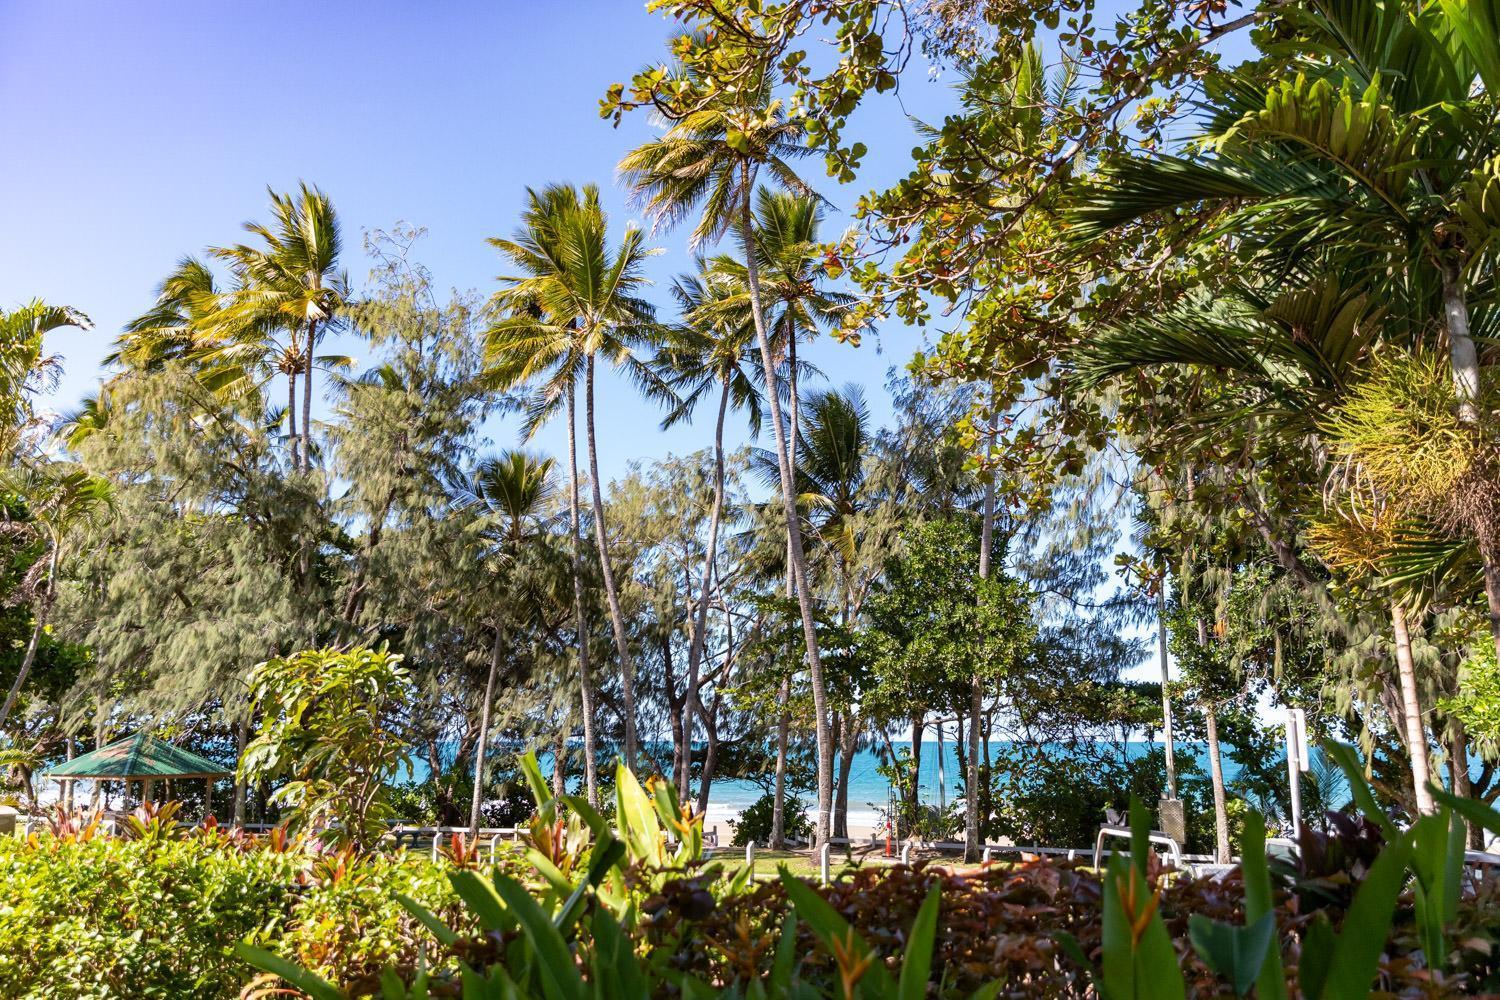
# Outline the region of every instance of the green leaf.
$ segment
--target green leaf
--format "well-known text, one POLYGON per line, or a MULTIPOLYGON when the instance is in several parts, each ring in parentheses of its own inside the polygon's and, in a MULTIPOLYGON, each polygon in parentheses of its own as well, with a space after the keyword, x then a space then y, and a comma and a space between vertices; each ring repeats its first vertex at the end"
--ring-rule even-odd
POLYGON ((449 928, 425 907, 414 899, 399 892, 393 892, 392 897, 420 923, 429 930, 444 948, 458 941, 458 935, 449 928))
POLYGON ((1273 914, 1267 913, 1244 927, 1209 919, 1201 914, 1193 914, 1189 921, 1189 937, 1197 953, 1212 970, 1228 978, 1236 995, 1244 995, 1256 981, 1275 931, 1273 914))
POLYGON ((551 804, 554 797, 549 783, 544 779, 534 752, 529 750, 518 758, 519 765, 528 786, 535 800, 539 810, 551 804))
POLYGON ((455 891, 486 930, 507 930, 514 926, 512 915, 508 913, 494 886, 471 871, 459 870, 449 873, 449 880, 455 891))
POLYGON ((1381 810, 1365 777, 1355 749, 1345 744, 1330 741, 1322 744, 1323 751, 1332 757, 1345 774, 1350 784, 1352 795, 1361 812, 1378 825, 1388 842, 1394 842, 1402 835, 1391 819, 1381 810))
MULTIPOLYGON (((872 957, 873 953, 866 942, 831 905, 806 883, 794 876, 783 866, 780 871, 780 878, 799 918, 809 927, 831 955, 833 951, 832 944, 835 940, 852 951, 859 958, 872 957)), ((860 983, 882 996, 891 996, 895 991, 896 985, 882 962, 875 956, 860 983)))
POLYGON ((496 876, 496 890, 518 921, 536 956, 536 969, 548 1000, 580 1000, 588 994, 571 952, 564 938, 525 887, 507 876, 496 876))
POLYGON ((1321 996, 1341 998, 1366 995, 1377 973, 1379 960, 1388 940, 1397 901, 1406 881, 1407 866, 1412 852, 1410 839, 1402 834, 1382 850, 1362 882, 1346 915, 1334 946, 1321 996))
MULTIPOLYGON (((1241 873, 1244 888, 1246 920, 1247 924, 1269 917, 1273 921, 1272 940, 1276 940, 1274 921, 1274 899, 1265 850, 1265 830, 1263 817, 1258 812, 1251 812, 1246 818, 1242 849, 1241 873)), ((1279 946, 1268 948, 1257 978, 1257 993, 1259 1000, 1286 1000, 1285 978, 1279 946)))
POLYGON ((594 986, 606 997, 617 997, 624 1000, 650 996, 652 992, 630 940, 606 908, 595 910, 592 923, 594 944, 594 986))
POLYGON ((236 954, 251 966, 280 977, 315 1000, 346 1000, 342 991, 315 974, 296 965, 284 958, 241 941, 235 947, 236 954))
POLYGON ((941 904, 941 883, 935 883, 930 889, 915 919, 908 938, 899 981, 898 1000, 922 1000, 926 996, 931 967, 937 921, 941 904))

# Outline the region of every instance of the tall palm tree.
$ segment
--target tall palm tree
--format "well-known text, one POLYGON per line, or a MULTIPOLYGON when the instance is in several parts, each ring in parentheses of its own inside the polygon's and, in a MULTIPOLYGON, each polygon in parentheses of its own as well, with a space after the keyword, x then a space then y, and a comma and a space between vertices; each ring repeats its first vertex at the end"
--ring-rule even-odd
POLYGON ((229 374, 243 369, 245 356, 264 357, 264 331, 282 325, 292 334, 286 351, 289 383, 288 412, 296 410, 295 379, 301 374, 301 441, 293 462, 301 472, 310 472, 312 455, 311 412, 316 345, 323 336, 342 321, 350 295, 348 276, 338 269, 341 246, 340 224, 331 201, 321 190, 304 182, 296 194, 269 191, 273 218, 269 225, 251 222, 243 228, 260 239, 259 247, 245 244, 210 249, 212 255, 228 263, 239 284, 225 295, 223 305, 212 314, 207 343, 199 352, 206 363, 229 374))
MULTIPOLYGON (((693 234, 693 244, 716 241, 734 229, 740 242, 752 317, 766 385, 774 385, 779 361, 772 341, 756 246, 753 198, 762 170, 777 186, 810 197, 814 191, 792 170, 792 161, 808 154, 801 124, 788 116, 782 102, 772 98, 769 83, 744 88, 731 100, 697 110, 672 123, 666 133, 626 155, 618 169, 642 205, 661 224, 674 224, 701 208, 693 234)), ((818 817, 815 836, 820 845, 830 836, 833 794, 831 730, 826 709, 826 692, 811 595, 807 587, 807 564, 800 533, 787 426, 776 391, 766 394, 770 405, 792 575, 797 594, 813 694, 818 750, 818 817)))
POLYGON ((708 608, 711 601, 725 491, 725 458, 723 438, 726 417, 731 406, 747 413, 752 436, 759 434, 762 419, 759 388, 760 374, 749 355, 755 334, 748 308, 725 307, 735 292, 722 273, 700 257, 696 274, 678 276, 671 290, 683 315, 683 324, 669 331, 657 358, 666 384, 679 400, 660 423, 664 430, 690 417, 699 402, 716 391, 718 398, 714 435, 714 470, 713 495, 698 597, 691 620, 688 668, 688 695, 684 709, 685 755, 686 765, 679 777, 679 798, 687 799, 702 657, 706 641, 708 608))
POLYGON ((21 464, 0 475, 0 488, 18 497, 25 506, 29 524, 43 543, 43 551, 26 582, 33 593, 33 628, 16 677, 0 709, 0 728, 7 720, 32 669, 56 597, 59 569, 72 547, 79 543, 84 529, 112 505, 113 493, 109 482, 75 467, 51 463, 39 465, 21 464))
POLYGON ((13 453, 32 418, 31 400, 34 393, 56 379, 60 369, 58 357, 44 353, 44 337, 48 332, 71 326, 86 330, 92 326, 87 316, 69 306, 54 306, 37 299, 10 311, 0 310, 0 407, 3 411, 4 426, 0 430, 0 445, 9 456, 13 453))
POLYGON ((576 383, 581 373, 584 382, 586 443, 588 450, 596 543, 621 673, 625 763, 634 768, 638 749, 634 668, 609 550, 608 533, 598 466, 595 412, 595 363, 601 354, 651 395, 670 396, 660 378, 634 352, 657 339, 653 308, 637 294, 648 281, 643 272, 644 261, 659 251, 646 247, 641 230, 628 225, 617 248, 609 246, 608 222, 595 185, 581 190, 557 184, 540 192, 530 191, 522 228, 512 239, 494 238, 489 241, 521 273, 500 278, 504 285, 495 302, 509 314, 489 329, 486 346, 492 383, 500 390, 536 382, 528 429, 532 431, 565 403, 572 418, 576 383))
MULTIPOLYGON (((468 487, 459 497, 461 506, 478 509, 488 524, 484 533, 491 544, 494 562, 514 564, 529 538, 550 512, 557 491, 553 480, 554 460, 533 455, 521 450, 511 450, 479 464, 468 487)), ((470 819, 471 835, 478 835, 491 717, 503 646, 503 631, 497 618, 488 673, 481 708, 479 734, 475 752, 474 779, 470 819)), ((564 765, 559 758, 553 765, 559 769, 564 765)))

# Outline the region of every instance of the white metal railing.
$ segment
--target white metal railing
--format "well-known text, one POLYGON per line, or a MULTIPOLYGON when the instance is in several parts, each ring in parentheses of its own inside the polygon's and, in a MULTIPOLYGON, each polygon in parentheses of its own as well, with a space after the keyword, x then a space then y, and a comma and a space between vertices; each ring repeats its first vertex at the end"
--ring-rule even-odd
MULTIPOLYGON (((1102 825, 1097 833, 1093 855, 1093 867, 1100 868, 1106 839, 1123 839, 1129 842, 1132 838, 1132 831, 1127 827, 1102 825)), ((1183 854, 1180 846, 1175 839, 1159 831, 1151 831, 1147 838, 1149 843, 1165 847, 1168 858, 1176 868, 1183 869, 1183 854)))

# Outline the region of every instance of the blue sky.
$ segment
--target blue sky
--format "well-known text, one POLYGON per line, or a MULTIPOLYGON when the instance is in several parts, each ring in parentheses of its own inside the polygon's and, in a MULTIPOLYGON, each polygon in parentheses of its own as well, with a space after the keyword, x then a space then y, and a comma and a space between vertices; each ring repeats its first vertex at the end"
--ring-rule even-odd
MULTIPOLYGON (((239 239, 242 221, 266 217, 266 185, 286 190, 305 178, 332 196, 346 231, 346 268, 357 281, 369 270, 360 250, 360 231, 405 222, 429 228, 418 253, 440 288, 490 290, 501 265, 484 238, 512 232, 526 184, 599 182, 617 226, 633 217, 614 181, 614 163, 651 133, 644 115, 630 116, 617 130, 597 115, 604 88, 661 54, 672 25, 645 13, 643 0, 505 0, 447 4, 267 2, 192 6, 146 0, 78 2, 0 3, 0 124, 9 140, 0 192, 0 308, 36 297, 77 306, 94 319, 94 331, 58 333, 49 347, 66 358, 66 374, 50 405, 65 410, 99 383, 101 359, 122 323, 148 305, 155 285, 181 255, 239 239)), ((852 124, 870 150, 860 180, 843 187, 823 177, 821 161, 807 161, 807 174, 839 208, 904 173, 915 138, 904 113, 938 121, 953 102, 948 83, 928 81, 919 67, 904 80, 899 100, 877 99, 852 124)), ((712 430, 707 422, 661 434, 657 412, 612 378, 600 389, 600 460, 606 477, 620 475, 627 462, 702 448, 712 430)), ((909 359, 920 335, 893 325, 857 350, 825 339, 810 356, 836 382, 862 383, 879 418, 890 412, 882 386, 888 369, 909 359)), ((653 299, 670 312, 666 281, 689 266, 685 230, 654 237, 668 251, 652 261, 653 299)), ((508 417, 486 428, 497 448, 515 444, 517 421, 508 417)), ((564 441, 560 427, 542 434, 539 447, 558 452, 564 441)))

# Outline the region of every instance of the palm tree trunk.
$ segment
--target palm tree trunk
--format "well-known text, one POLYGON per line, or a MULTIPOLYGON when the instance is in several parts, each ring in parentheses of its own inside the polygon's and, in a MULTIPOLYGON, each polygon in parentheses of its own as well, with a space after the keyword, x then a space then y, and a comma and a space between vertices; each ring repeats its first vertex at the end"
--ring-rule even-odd
POLYGON ((1405 610, 1401 604, 1393 602, 1390 609, 1403 712, 1418 813, 1427 814, 1434 812, 1434 802, 1428 787, 1431 781, 1428 750, 1405 610))
POLYGON ((573 382, 570 378, 567 391, 568 443, 570 477, 569 484, 575 624, 578 655, 586 795, 590 804, 597 809, 599 800, 594 722, 594 704, 589 655, 589 640, 585 617, 582 571, 583 563, 576 438, 576 396, 573 382))
MULTIPOLYGON (((774 849, 781 849, 784 843, 786 753, 791 718, 784 709, 778 719, 777 779, 773 800, 773 816, 771 840, 774 849)), ((795 329, 788 341, 788 375, 789 397, 788 459, 795 483, 799 419, 795 329)), ((796 595, 792 562, 791 540, 788 534, 786 553, 786 572, 785 591, 788 601, 796 595)), ((782 683, 780 703, 786 706, 790 697, 790 678, 782 683)))
POLYGON ((1158 639, 1162 690, 1162 705, 1164 717, 1164 746, 1167 799, 1177 799, 1177 789, 1173 734, 1173 724, 1169 691, 1169 673, 1168 642, 1165 620, 1166 607, 1165 590, 1165 579, 1157 592, 1158 639))
POLYGON ((814 706, 817 753, 818 818, 815 828, 815 846, 820 846, 829 839, 833 794, 833 754, 826 708, 826 691, 807 576, 807 569, 798 520, 794 481, 788 453, 786 430, 776 386, 775 363, 766 327, 754 244, 752 202, 754 169, 747 163, 744 168, 744 181, 741 200, 741 227, 753 319, 764 372, 777 447, 780 482, 793 571, 807 652, 814 706))
MULTIPOLYGON (((1450 777, 1453 793, 1458 797, 1468 799, 1473 795, 1467 737, 1467 733, 1463 723, 1453 718, 1450 722, 1450 777)), ((1483 828, 1477 824, 1467 823, 1467 842, 1470 849, 1483 850, 1483 828)))
POLYGON ((624 762, 633 773, 636 769, 637 739, 636 733, 634 668, 630 653, 617 589, 609 556, 606 523, 597 458, 594 392, 595 358, 591 353, 586 359, 585 382, 585 427, 591 479, 591 487, 595 516, 595 536, 618 658, 620 662, 624 725, 624 762))
POLYGON ((303 473, 311 470, 311 401, 313 393, 313 367, 314 353, 317 331, 317 320, 309 321, 306 348, 306 361, 303 374, 304 378, 303 394, 301 402, 302 410, 302 437, 301 460, 303 473))
MULTIPOLYGON (((980 793, 979 745, 981 740, 981 716, 983 709, 983 685, 981 675, 976 671, 971 680, 970 703, 970 730, 967 751, 967 789, 964 860, 972 862, 979 856, 981 839, 979 817, 980 793)), ((982 581, 990 577, 995 508, 995 488, 992 478, 985 483, 982 509, 981 532, 978 575, 982 581)))
POLYGON ((287 381, 288 402, 287 407, 288 434, 290 450, 291 466, 294 471, 300 470, 300 441, 297 428, 297 373, 294 371, 288 374, 287 381))
POLYGON ((1446 261, 1442 266, 1442 290, 1450 357, 1450 367, 1459 402, 1459 416, 1466 424, 1477 424, 1479 417, 1478 402, 1480 383, 1480 372, 1476 348, 1470 332, 1469 314, 1462 284, 1461 270, 1457 261, 1446 261))
POLYGON ((684 708, 684 723, 687 764, 685 769, 690 783, 692 743, 694 736, 694 714, 697 703, 701 659, 706 640, 707 615, 710 599, 716 558, 718 537, 725 487, 725 463, 723 445, 723 432, 730 395, 730 383, 726 380, 723 385, 716 423, 714 445, 715 468, 714 473, 714 490, 700 591, 689 650, 687 699, 684 708))
MULTIPOLYGON (((774 850, 782 850, 785 844, 785 811, 787 760, 790 717, 784 709, 778 717, 772 824, 769 847, 774 850)), ((790 697, 790 681, 784 679, 779 689, 779 703, 784 706, 790 697)))
POLYGON ((1218 734, 1216 706, 1210 703, 1205 705, 1205 716, 1215 818, 1215 851, 1216 863, 1227 864, 1230 858, 1230 849, 1226 794, 1218 734))
POLYGON ((470 827, 470 837, 478 837, 484 785, 484 775, 493 701, 499 671, 501 655, 501 630, 497 627, 495 631, 489 668, 480 715, 479 733, 475 749, 474 784, 471 800, 470 827))
POLYGON ((33 629, 17 675, 0 710, 0 727, 2 727, 13 709, 36 658, 41 636, 44 632, 54 598, 56 573, 59 559, 58 545, 54 539, 51 548, 46 584, 36 611, 33 629))

